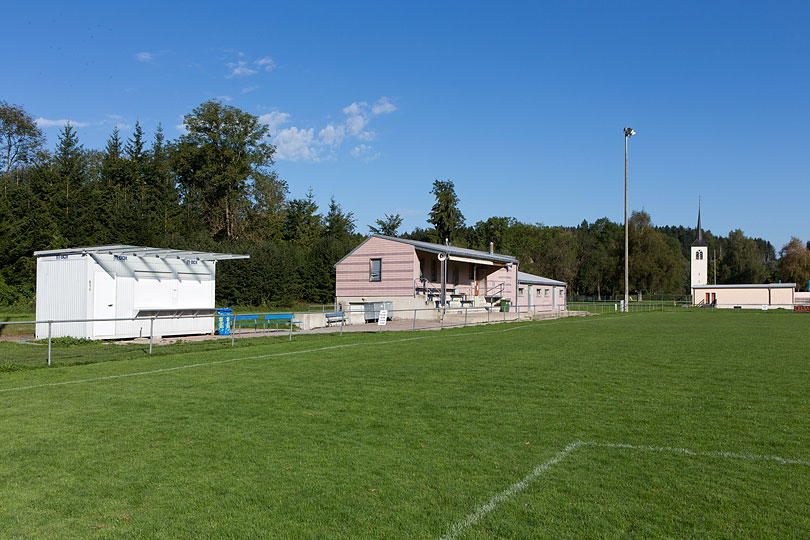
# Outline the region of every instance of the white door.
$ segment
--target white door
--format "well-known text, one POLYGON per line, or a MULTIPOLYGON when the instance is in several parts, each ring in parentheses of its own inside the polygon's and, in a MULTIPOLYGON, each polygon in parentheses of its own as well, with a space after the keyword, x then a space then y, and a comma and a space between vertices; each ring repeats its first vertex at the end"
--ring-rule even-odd
MULTIPOLYGON (((94 274, 93 291, 94 319, 109 319, 115 317, 115 308, 116 294, 115 277, 105 272, 97 272, 94 274)), ((115 333, 115 321, 95 321, 93 324, 93 337, 106 336, 113 336, 115 333)))

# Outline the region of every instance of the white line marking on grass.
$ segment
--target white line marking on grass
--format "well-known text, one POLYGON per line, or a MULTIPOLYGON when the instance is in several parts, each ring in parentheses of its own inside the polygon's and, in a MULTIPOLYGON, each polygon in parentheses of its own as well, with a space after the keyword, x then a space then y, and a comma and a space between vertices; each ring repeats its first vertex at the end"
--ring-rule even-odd
POLYGON ((671 447, 660 447, 637 445, 633 445, 621 443, 606 443, 584 442, 583 445, 599 447, 648 451, 649 452, 674 453, 697 457, 709 457, 757 461, 773 461, 785 465, 799 465, 810 466, 810 461, 794 459, 788 459, 777 456, 740 453, 727 452, 723 451, 693 451, 688 449, 671 447))
MULTIPOLYGON (((538 321, 504 329, 492 330, 485 330, 473 332, 463 332, 455 334, 446 334, 424 335, 390 340, 386 339, 379 341, 343 344, 295 351, 289 351, 242 357, 150 370, 146 371, 112 375, 67 381, 56 382, 0 389, 0 393, 78 384, 131 377, 151 375, 194 368, 213 366, 241 361, 298 355, 351 347, 385 345, 419 340, 434 339, 442 337, 452 338, 486 334, 501 333, 528 328, 533 328, 540 325, 547 326, 560 323, 563 319, 551 321, 538 321)), ((590 320, 592 317, 576 318, 582 320, 590 320)))
POLYGON ((553 466, 559 463, 575 450, 581 447, 591 447, 615 449, 622 449, 663 453, 672 453, 695 457, 706 457, 758 461, 771 461, 783 465, 795 465, 810 466, 810 461, 795 459, 783 458, 779 456, 751 454, 720 451, 694 451, 684 448, 637 445, 622 443, 604 443, 580 441, 574 441, 553 457, 537 467, 521 480, 508 488, 492 497, 488 502, 462 520, 454 524, 446 534, 440 537, 440 540, 454 540, 466 529, 474 525, 507 499, 527 488, 531 483, 553 466))
POLYGON ((584 444, 582 441, 576 441, 569 444, 561 451, 549 460, 538 466, 520 481, 514 484, 507 489, 495 495, 485 504, 480 507, 474 512, 461 521, 453 525, 446 535, 441 537, 441 540, 453 540, 463 531, 476 523, 497 507, 500 503, 523 490, 533 481, 539 476, 564 459, 567 455, 580 446, 584 444))

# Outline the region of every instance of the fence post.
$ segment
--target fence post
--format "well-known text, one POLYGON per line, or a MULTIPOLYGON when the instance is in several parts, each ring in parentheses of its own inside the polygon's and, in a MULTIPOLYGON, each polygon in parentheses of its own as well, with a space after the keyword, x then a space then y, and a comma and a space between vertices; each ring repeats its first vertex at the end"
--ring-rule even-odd
POLYGON ((440 329, 443 330, 444 316, 444 312, 441 313, 441 318, 440 329))
POLYGON ((465 308, 465 312, 464 327, 466 327, 467 321, 467 316, 468 308, 465 308))
POLYGON ((341 323, 340 336, 342 337, 345 321, 345 312, 344 314, 341 318, 341 323))
POLYGON ((235 314, 232 313, 230 319, 230 334, 232 338, 232 342, 231 344, 232 348, 234 347, 235 333, 235 314))
POLYGON ((149 351, 149 355, 153 354, 152 353, 153 341, 153 336, 154 332, 153 331, 155 316, 153 315, 150 320, 150 332, 149 351))
POLYGON ((52 321, 48 320, 48 355, 47 364, 50 368, 51 364, 51 345, 52 325, 52 321))
POLYGON ((412 331, 415 331, 416 321, 417 314, 417 310, 415 309, 414 308, 413 317, 413 326, 412 331))
POLYGON ((290 330, 289 339, 290 343, 292 339, 293 329, 294 324, 293 322, 295 317, 293 312, 291 315, 290 326, 290 330))
POLYGON ((490 309, 492 308, 487 308, 487 324, 491 323, 490 322, 490 309))

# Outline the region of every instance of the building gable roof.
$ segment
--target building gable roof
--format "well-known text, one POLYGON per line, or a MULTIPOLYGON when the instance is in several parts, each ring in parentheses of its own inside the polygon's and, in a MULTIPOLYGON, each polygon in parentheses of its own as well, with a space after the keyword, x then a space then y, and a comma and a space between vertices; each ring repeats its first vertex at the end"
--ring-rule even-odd
POLYGON ((491 253, 449 245, 445 245, 413 240, 394 237, 377 234, 373 234, 367 238, 336 263, 335 267, 341 263, 358 249, 372 238, 378 238, 414 246, 418 250, 439 254, 444 253, 450 256, 453 256, 478 259, 505 264, 517 264, 518 260, 511 256, 495 253, 491 253))

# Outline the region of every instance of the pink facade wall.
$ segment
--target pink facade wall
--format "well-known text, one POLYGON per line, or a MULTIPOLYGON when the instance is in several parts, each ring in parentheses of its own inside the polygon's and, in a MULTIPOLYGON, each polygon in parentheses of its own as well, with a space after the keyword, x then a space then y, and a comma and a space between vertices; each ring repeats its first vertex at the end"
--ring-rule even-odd
POLYGON ((419 265, 414 247, 410 245, 380 238, 372 237, 336 266, 336 297, 347 297, 414 296, 414 280, 418 277, 419 265), (372 258, 382 258, 381 281, 372 283, 369 279, 369 265, 372 258))
MULTIPOLYGON (((516 280, 517 268, 516 265, 501 267, 486 276, 487 286, 490 289, 498 283, 504 283, 503 294, 503 298, 510 300, 514 306, 517 300, 516 280)), ((525 303, 525 297, 522 302, 525 303)))
POLYGON ((530 306, 535 311, 551 311, 557 309, 564 310, 566 301, 566 288, 562 286, 544 285, 536 285, 520 284, 519 287, 524 289, 524 295, 518 297, 518 301, 521 307, 526 307, 530 306), (548 296, 546 296, 545 290, 548 290, 548 296), (539 289, 540 295, 537 294, 539 289))

